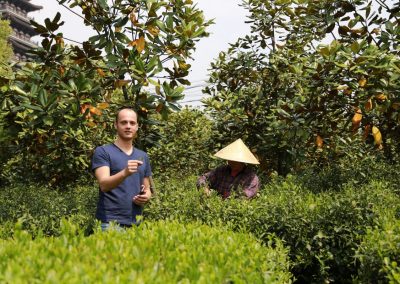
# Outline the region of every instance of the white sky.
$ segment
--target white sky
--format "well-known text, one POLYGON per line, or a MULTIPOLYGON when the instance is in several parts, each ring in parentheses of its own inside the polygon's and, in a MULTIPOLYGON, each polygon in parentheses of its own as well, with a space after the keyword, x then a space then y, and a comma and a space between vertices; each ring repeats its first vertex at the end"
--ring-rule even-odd
MULTIPOLYGON (((208 30, 211 34, 208 38, 201 39, 197 44, 197 49, 193 55, 194 61, 190 62, 192 66, 188 79, 194 88, 188 91, 188 96, 196 100, 201 94, 201 88, 196 86, 208 79, 208 71, 210 64, 218 55, 220 51, 224 51, 229 47, 229 43, 234 43, 236 39, 250 33, 250 25, 243 23, 246 19, 246 10, 238 4, 242 4, 242 0, 226 0, 222 1, 212 0, 195 0, 194 3, 197 3, 199 9, 203 10, 206 19, 210 19, 214 18, 215 24, 211 26, 208 30)), ((61 18, 65 23, 60 29, 64 36, 66 38, 82 42, 95 33, 83 24, 83 20, 79 17, 75 15, 62 6, 58 4, 56 0, 31 0, 33 4, 41 5, 44 9, 28 14, 32 17, 39 23, 43 23, 45 18, 53 18, 56 14, 58 10, 61 14, 61 18)), ((80 8, 75 8, 74 10, 80 14, 80 8)), ((34 41, 38 41, 41 39, 35 36, 34 41)))

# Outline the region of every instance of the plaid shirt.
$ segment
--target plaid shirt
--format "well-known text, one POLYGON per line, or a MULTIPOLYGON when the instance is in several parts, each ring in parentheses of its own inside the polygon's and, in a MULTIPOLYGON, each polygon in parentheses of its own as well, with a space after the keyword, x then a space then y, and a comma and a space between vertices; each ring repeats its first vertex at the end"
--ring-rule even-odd
POLYGON ((244 195, 248 198, 253 197, 257 192, 259 188, 259 180, 257 176, 250 168, 246 167, 234 177, 231 174, 231 169, 228 164, 224 166, 221 166, 204 174, 198 178, 197 183, 197 187, 207 186, 211 189, 216 190, 224 199, 230 196, 231 192, 236 190, 239 188, 243 190, 244 195))

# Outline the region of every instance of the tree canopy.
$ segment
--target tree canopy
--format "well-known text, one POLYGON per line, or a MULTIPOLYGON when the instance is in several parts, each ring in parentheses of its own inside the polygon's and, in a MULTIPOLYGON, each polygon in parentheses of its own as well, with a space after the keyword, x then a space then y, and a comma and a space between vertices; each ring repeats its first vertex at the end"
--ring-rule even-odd
POLYGON ((77 6, 81 8, 86 25, 90 25, 98 33, 80 45, 70 46, 64 44, 63 34, 56 31, 64 24, 59 13, 52 19, 46 19, 43 24, 31 22, 42 38, 41 46, 34 51, 36 58, 35 62, 25 64, 16 74, 14 79, 0 78, 4 83, 0 98, 7 131, 8 144, 14 150, 4 167, 3 175, 26 176, 20 165, 22 161, 32 169, 31 179, 45 180, 53 184, 74 180, 87 170, 90 154, 95 146, 112 140, 114 132, 112 128, 113 114, 119 106, 130 106, 138 110, 141 127, 140 139, 135 143, 142 147, 154 144, 157 133, 151 132, 148 126, 158 122, 150 119, 151 114, 160 113, 165 119, 170 112, 179 109, 177 101, 183 97, 184 85, 190 84, 186 79, 190 66, 187 62, 195 48, 196 42, 209 34, 204 30, 213 22, 205 20, 202 12, 190 1, 177 0, 165 1, 128 0, 104 1, 73 1, 59 0, 59 4, 67 4, 71 7, 77 6), (144 88, 154 86, 154 93, 144 88))
POLYGON ((208 109, 219 123, 218 130, 221 134, 220 142, 242 136, 260 156, 264 170, 276 170, 281 174, 312 164, 321 165, 332 163, 343 155, 358 155, 362 158, 367 150, 382 153, 390 160, 397 160, 400 152, 399 136, 400 108, 399 78, 400 74, 399 42, 400 32, 399 19, 400 3, 385 1, 332 1, 288 0, 271 1, 249 0, 243 2, 243 6, 250 12, 249 21, 252 33, 238 40, 212 64, 211 82, 213 86, 205 90, 213 97, 205 102, 208 109))

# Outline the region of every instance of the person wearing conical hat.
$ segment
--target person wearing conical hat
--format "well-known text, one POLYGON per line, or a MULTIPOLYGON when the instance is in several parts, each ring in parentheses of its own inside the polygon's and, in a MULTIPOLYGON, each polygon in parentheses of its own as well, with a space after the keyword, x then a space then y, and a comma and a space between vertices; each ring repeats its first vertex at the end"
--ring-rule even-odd
POLYGON ((247 164, 259 164, 257 159, 246 146, 241 139, 239 139, 217 152, 214 156, 228 161, 227 164, 216 168, 204 174, 199 177, 196 184, 198 188, 203 188, 206 194, 208 195, 212 192, 209 190, 216 190, 224 199, 230 197, 234 191, 235 192, 248 198, 254 197, 258 191, 259 187, 259 180, 255 172, 248 167, 247 164))

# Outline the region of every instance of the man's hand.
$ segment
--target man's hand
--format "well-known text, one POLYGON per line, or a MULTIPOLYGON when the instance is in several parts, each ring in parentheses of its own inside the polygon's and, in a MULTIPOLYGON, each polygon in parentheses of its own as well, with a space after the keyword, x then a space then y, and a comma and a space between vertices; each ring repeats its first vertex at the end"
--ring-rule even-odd
POLYGON ((139 195, 134 196, 132 201, 137 205, 142 206, 144 205, 150 200, 151 196, 151 192, 150 188, 146 188, 143 184, 142 186, 141 193, 137 194, 139 195))
POLYGON ((125 177, 129 176, 134 173, 137 172, 139 166, 143 164, 143 161, 137 160, 128 160, 127 165, 124 172, 125 176, 125 177))

